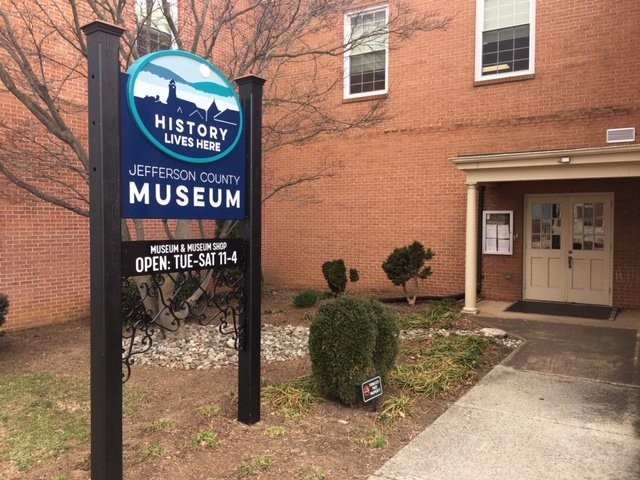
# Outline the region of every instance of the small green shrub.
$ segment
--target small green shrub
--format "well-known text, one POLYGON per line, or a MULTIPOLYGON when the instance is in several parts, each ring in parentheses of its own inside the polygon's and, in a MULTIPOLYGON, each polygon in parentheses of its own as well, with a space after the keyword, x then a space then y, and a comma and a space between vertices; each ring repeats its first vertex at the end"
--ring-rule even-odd
POLYGON ((309 345, 313 376, 321 393, 329 397, 335 398, 348 405, 353 405, 361 401, 360 387, 363 381, 379 374, 384 382, 393 365, 398 352, 398 328, 391 313, 374 299, 344 296, 321 306, 310 328, 309 345))
POLYGON ((8 314, 9 304, 8 297, 4 294, 0 293, 0 327, 4 324, 6 319, 6 315, 8 314))
POLYGON ((419 280, 428 278, 432 273, 431 266, 424 266, 425 262, 432 259, 435 254, 430 248, 425 249, 419 241, 415 241, 407 246, 393 249, 393 251, 382 264, 382 267, 389 279, 396 285, 402 286, 407 302, 411 305, 415 304, 419 288, 419 280), (414 287, 413 294, 409 294, 406 284, 413 279, 414 287))
POLYGON ((176 426, 176 422, 172 419, 166 418, 160 418, 149 425, 145 430, 150 433, 162 431, 169 432, 173 430, 176 426))
POLYGON ((192 439, 192 444, 197 447, 203 447, 212 448, 216 446, 218 442, 218 437, 216 433, 210 430, 204 430, 197 433, 192 439))
POLYGON ((202 415, 209 418, 219 416, 222 410, 221 406, 214 404, 209 404, 198 407, 197 412, 202 415))
POLYGON ((165 446, 157 442, 153 442, 142 447, 140 451, 140 460, 144 461, 151 458, 155 458, 161 456, 165 453, 165 446))
POLYGON ((244 462, 239 465, 238 470, 238 475, 242 478, 248 476, 252 476, 257 474, 261 471, 265 471, 270 469, 273 463, 273 459, 268 455, 261 455, 248 462, 244 462))
POLYGON ((326 470, 322 467, 311 465, 307 465, 302 472, 301 480, 324 480, 327 478, 327 474, 326 470))
POLYGON ((311 290, 307 290, 299 293, 293 297, 293 304, 298 308, 307 308, 313 306, 316 302, 318 300, 319 296, 317 292, 311 290))
POLYGON ((386 435, 381 431, 377 427, 364 432, 364 435, 356 439, 356 441, 365 445, 371 448, 382 448, 386 446, 388 440, 386 435))
POLYGON ((279 437, 283 436, 286 432, 285 428, 281 426, 271 426, 266 429, 265 434, 273 438, 279 437))

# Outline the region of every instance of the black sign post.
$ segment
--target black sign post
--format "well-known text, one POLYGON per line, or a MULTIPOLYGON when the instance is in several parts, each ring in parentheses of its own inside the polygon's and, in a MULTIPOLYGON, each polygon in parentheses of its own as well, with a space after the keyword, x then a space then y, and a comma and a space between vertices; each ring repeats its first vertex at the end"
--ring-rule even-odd
POLYGON ((119 55, 119 40, 124 30, 118 27, 101 22, 93 22, 82 28, 87 37, 88 65, 88 105, 89 135, 90 221, 91 369, 91 479, 96 480, 122 480, 122 333, 120 320, 121 314, 121 266, 119 261, 121 254, 120 163, 120 104, 117 98, 120 80, 119 55))
POLYGON ((238 420, 249 425, 260 421, 260 382, 261 302, 261 205, 262 201, 261 176, 262 91, 265 80, 255 76, 247 76, 235 80, 239 87, 239 95, 245 116, 246 124, 246 157, 248 178, 246 192, 247 215, 243 236, 247 250, 246 254, 247 262, 245 273, 245 289, 247 296, 245 300, 244 317, 241 322, 244 326, 245 346, 239 351, 238 394, 238 420))

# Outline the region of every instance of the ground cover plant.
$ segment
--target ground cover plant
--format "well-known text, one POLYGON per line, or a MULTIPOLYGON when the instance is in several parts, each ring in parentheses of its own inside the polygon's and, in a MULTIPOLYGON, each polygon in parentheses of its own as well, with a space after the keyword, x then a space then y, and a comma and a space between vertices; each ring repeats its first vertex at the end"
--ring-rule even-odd
MULTIPOLYGON (((246 478, 275 479, 365 479, 441 413, 481 375, 508 352, 501 346, 473 336, 458 336, 450 332, 449 336, 415 337, 402 341, 395 366, 390 372, 377 411, 369 406, 347 407, 322 396, 312 377, 309 357, 263 365, 262 421, 250 427, 237 422, 237 369, 231 366, 216 370, 176 370, 134 365, 131 380, 125 385, 124 450, 125 477, 138 480, 181 479, 221 480, 246 478), (453 374, 429 377, 424 371, 431 365, 441 369, 445 364, 453 374), (403 375, 404 369, 411 369, 417 380, 411 384, 403 375), (433 377, 438 388, 423 387, 433 377)), ((7 334, 0 338, 0 479, 5 480, 84 480, 89 479, 88 322, 73 322, 61 325, 7 334), (45 433, 26 433, 39 428, 47 428, 45 433)), ((279 325, 309 325, 319 305, 303 312, 290 305, 294 292, 267 292, 263 299, 263 322, 279 325)), ((427 305, 422 313, 403 304, 390 306, 398 314, 393 317, 403 329, 417 315, 428 317, 427 305)), ((464 319, 453 322, 458 328, 464 319)), ((455 312, 455 304, 446 311, 455 312)))
POLYGON ((313 306, 319 298, 319 293, 312 290, 306 290, 294 296, 292 300, 294 305, 299 308, 307 308, 313 306))

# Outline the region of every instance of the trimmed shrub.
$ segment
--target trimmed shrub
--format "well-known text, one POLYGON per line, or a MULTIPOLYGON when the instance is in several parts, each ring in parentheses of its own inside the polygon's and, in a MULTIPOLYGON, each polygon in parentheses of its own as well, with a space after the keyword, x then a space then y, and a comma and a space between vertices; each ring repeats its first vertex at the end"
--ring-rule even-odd
POLYGON ((353 283, 359 281, 359 274, 356 268, 350 268, 349 271, 349 281, 353 283))
POLYGON ((4 325, 6 318, 7 313, 8 315, 9 304, 8 297, 4 294, 0 293, 0 326, 4 325))
MULTIPOLYGON (((325 262, 322 266, 322 273, 331 291, 335 295, 339 295, 345 292, 347 283, 347 272, 345 264, 342 259, 333 260, 325 262)), ((354 267, 349 270, 349 281, 356 282, 359 280, 359 273, 354 267)))
POLYGON ((415 241, 407 246, 393 249, 393 251, 383 263, 382 267, 389 279, 396 285, 401 285, 408 302, 411 305, 415 304, 419 289, 419 279, 427 279, 432 273, 431 266, 424 266, 425 262, 432 259, 435 254, 430 248, 425 249, 419 241, 415 241), (414 291, 410 295, 406 283, 413 279, 414 287, 414 291))
POLYGON ((347 281, 345 262, 341 259, 338 260, 328 261, 322 265, 322 273, 331 291, 336 295, 345 292, 347 281))
POLYGON ((361 401, 361 383, 367 379, 379 375, 385 381, 393 365, 398 352, 399 331, 392 314, 381 305, 377 300, 357 297, 344 296, 321 306, 310 328, 309 341, 309 349, 312 365, 312 373, 322 394, 328 397, 337 399, 348 405, 353 405, 361 401))
POLYGON ((307 308, 313 306, 317 300, 319 296, 317 292, 311 290, 307 290, 299 293, 293 297, 293 303, 295 307, 302 308, 307 308))

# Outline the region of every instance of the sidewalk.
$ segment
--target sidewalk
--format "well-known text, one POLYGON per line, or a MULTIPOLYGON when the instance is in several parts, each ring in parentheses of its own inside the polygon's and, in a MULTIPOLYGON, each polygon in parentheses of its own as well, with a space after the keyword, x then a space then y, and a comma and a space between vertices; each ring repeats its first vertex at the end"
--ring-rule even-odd
POLYGON ((400 451, 372 476, 369 480, 499 480, 503 479, 532 480, 638 480, 640 476, 640 386, 638 382, 638 331, 631 329, 612 328, 616 322, 596 326, 560 323, 493 319, 486 322, 523 336, 528 342, 499 366, 495 368, 438 419, 400 451))

